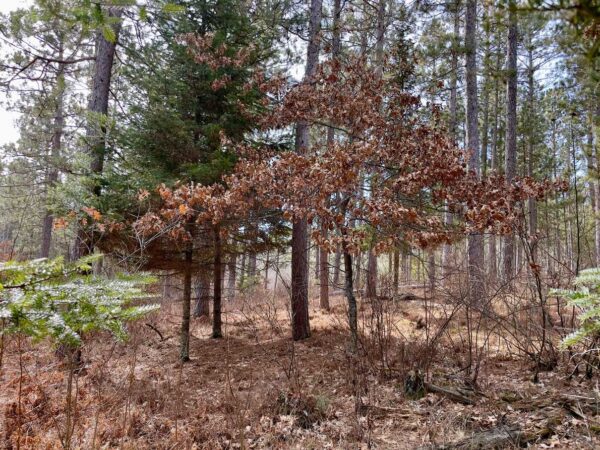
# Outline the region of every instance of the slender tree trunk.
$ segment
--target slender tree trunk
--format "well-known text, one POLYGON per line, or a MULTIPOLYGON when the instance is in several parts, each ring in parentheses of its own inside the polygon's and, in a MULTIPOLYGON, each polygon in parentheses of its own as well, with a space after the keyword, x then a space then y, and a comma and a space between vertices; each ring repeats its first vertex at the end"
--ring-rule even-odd
POLYGON ((431 250, 427 252, 428 256, 428 269, 427 271, 429 288, 432 293, 435 289, 436 277, 435 252, 431 250))
POLYGON ((597 266, 598 256, 598 243, 596 238, 598 234, 598 225, 596 217, 596 213, 598 209, 597 203, 599 199, 597 197, 597 191, 595 178, 597 173, 596 166, 597 162, 596 161, 594 149, 593 116, 593 110, 590 109, 588 113, 588 118, 589 124, 587 130, 586 157, 588 178, 590 181, 588 182, 593 220, 594 235, 593 258, 593 264, 597 266))
POLYGON ((184 273, 183 288, 183 297, 182 314, 180 356, 181 361, 185 362, 190 360, 189 355, 190 327, 190 317, 191 295, 191 283, 192 261, 192 250, 187 250, 185 254, 186 265, 184 273))
POLYGON ((267 249, 265 260, 264 271, 264 282, 263 286, 265 290, 268 289, 269 279, 270 253, 267 249))
MULTIPOLYGON (((477 0, 467 0, 466 7, 465 41, 466 57, 466 89, 467 103, 466 107, 467 137, 466 147, 469 152, 469 168, 479 176, 481 176, 479 150, 477 79, 477 0)), ((468 268, 470 301, 475 302, 482 302, 484 294, 484 262, 483 235, 476 233, 471 233, 468 238, 468 268)))
MULTIPOLYGON (((347 231, 344 225, 341 230, 341 234, 343 238, 342 243, 342 250, 344 261, 345 282, 344 289, 348 304, 348 318, 351 337, 351 351, 356 352, 358 347, 357 302, 354 294, 353 277, 353 266, 352 257, 348 249, 347 236, 347 231)), ((342 203, 341 209, 342 215, 345 219, 346 214, 346 210, 349 202, 349 198, 342 203)))
MULTIPOLYGON (((117 7, 110 7, 108 11, 108 18, 115 21, 112 26, 115 37, 114 41, 107 40, 102 32, 98 30, 96 44, 96 54, 90 99, 87 110, 89 115, 86 133, 86 145, 91 159, 90 172, 93 177, 100 177, 103 173, 106 148, 107 116, 112 72, 116 48, 121 27, 121 17, 124 9, 117 7)), ((94 240, 85 230, 79 228, 73 251, 73 259, 77 259, 93 252, 94 240)), ((101 193, 101 184, 95 178, 92 190, 93 195, 99 197, 101 193)))
POLYGON ((357 254, 354 262, 355 266, 355 272, 356 274, 354 278, 353 282, 358 290, 361 290, 362 284, 362 255, 363 255, 361 251, 360 250, 357 254))
MULTIPOLYGON (((329 254, 327 250, 322 247, 320 259, 320 307, 325 310, 330 310, 329 299, 329 254)), ((331 57, 333 61, 337 60, 341 51, 341 0, 333 0, 333 7, 332 45, 331 57)), ((334 257, 334 271, 333 284, 334 288, 338 286, 339 280, 339 274, 341 254, 339 246, 334 257)), ((327 132, 327 147, 331 149, 335 143, 335 127, 328 127, 327 132)), ((325 237, 328 231, 326 227, 322 227, 322 232, 325 237)))
POLYGON ((316 245, 315 248, 315 258, 314 275, 316 280, 319 280, 320 274, 320 249, 318 245, 316 245))
POLYGON ((575 138, 574 131, 573 116, 571 116, 570 126, 571 136, 571 154, 573 178, 574 199, 575 219, 575 223, 576 227, 575 232, 575 242, 573 243, 571 248, 575 250, 574 271, 575 276, 579 275, 581 259, 581 222, 579 206, 579 193, 577 171, 577 160, 575 138))
POLYGON ((253 251, 249 254, 248 261, 248 278, 252 278, 256 277, 257 273, 257 255, 255 251, 253 251))
MULTIPOLYGON (((381 78, 383 74, 384 56, 384 51, 386 24, 386 4, 387 0, 379 0, 377 14, 376 37, 375 51, 376 67, 376 77, 381 78)), ((374 251, 375 239, 371 239, 367 262, 366 289, 365 293, 367 298, 373 298, 377 296, 378 261, 377 256, 374 251)), ((371 179, 371 191, 375 189, 373 177, 371 179)))
MULTIPOLYGON (((483 90, 483 115, 482 134, 481 157, 481 172, 484 178, 487 174, 488 166, 489 144, 489 119, 490 107, 489 103, 491 67, 490 60, 491 60, 490 43, 490 27, 486 27, 485 49, 483 65, 484 67, 483 90)), ((489 21, 489 4, 485 11, 484 22, 489 21)))
POLYGON ((378 274, 377 261, 378 259, 374 251, 375 250, 370 250, 368 254, 367 268, 366 285, 366 289, 365 296, 368 298, 373 298, 377 296, 377 272, 378 274))
POLYGON ((595 170, 594 175, 596 179, 595 188, 595 194, 596 202, 594 212, 595 234, 596 261, 595 262, 596 267, 600 267, 600 181, 597 180, 600 175, 600 161, 599 157, 600 141, 600 124, 597 122, 600 117, 600 104, 592 114, 590 126, 592 130, 592 153, 595 166, 595 170))
MULTIPOLYGON (((528 94, 527 98, 528 108, 533 123, 535 123, 534 116, 535 118, 534 111, 535 104, 534 99, 534 71, 535 71, 533 55, 533 50, 530 35, 530 41, 528 47, 528 94)), ((530 133, 527 143, 527 174, 530 178, 534 176, 534 165, 533 160, 534 156, 535 136, 535 131, 533 128, 533 124, 530 124, 529 135, 530 133)), ((529 198, 528 201, 529 223, 529 235, 533 237, 537 232, 537 224, 538 220, 537 213, 537 206, 535 198, 529 198)), ((533 246, 531 250, 533 260, 537 261, 536 253, 537 251, 537 246, 533 246)))
POLYGON ((236 253, 232 253, 229 258, 227 266, 228 268, 228 284, 227 282, 228 300, 232 302, 235 298, 236 284, 236 271, 237 255, 236 253))
MULTIPOLYGON (((491 170, 494 172, 498 172, 498 150, 499 128, 498 122, 500 106, 500 98, 499 75, 501 68, 501 53, 499 46, 496 55, 496 60, 494 80, 494 111, 492 132, 491 170)), ((498 272, 497 239, 495 235, 491 235, 488 242, 489 248, 489 275, 491 280, 496 281, 498 272)))
POLYGON ((334 261, 334 266, 333 285, 335 289, 339 288, 339 280, 341 261, 341 248, 339 245, 336 250, 334 261))
MULTIPOLYGON (((509 7, 509 19, 507 49, 507 73, 506 118, 507 116, 506 133, 505 170, 506 180, 511 183, 516 175, 517 147, 517 52, 518 29, 517 26, 516 4, 514 0, 511 0, 509 7)), ((505 236, 504 251, 504 277, 505 281, 510 281, 515 274, 514 260, 515 256, 514 235, 505 236)))
MULTIPOLYGON (((293 223, 292 236, 292 274, 291 278, 292 330, 293 340, 300 340, 310 337, 309 315, 308 310, 309 305, 308 298, 308 248, 307 225, 306 219, 298 219, 293 223)), ((322 9, 322 0, 311 0, 310 12, 309 39, 304 79, 306 81, 310 80, 315 74, 319 56, 322 9)), ((295 149, 298 154, 307 154, 309 146, 309 128, 307 123, 299 122, 296 128, 296 138, 295 149)))
MULTIPOLYGON (((317 248, 317 251, 321 251, 320 262, 320 307, 324 310, 329 311, 330 307, 329 302, 329 282, 328 253, 325 248, 317 248)), ((324 238, 327 238, 327 229, 324 225, 322 228, 322 233, 324 238)))
MULTIPOLYGON (((54 120, 54 129, 51 142, 51 146, 50 159, 47 164, 47 189, 50 190, 58 183, 59 173, 56 167, 57 160, 62 152, 62 139, 65 123, 64 119, 65 79, 64 74, 65 64, 59 64, 56 82, 56 91, 55 96, 56 106, 54 120)), ((40 254, 41 259, 49 257, 51 245, 54 218, 51 210, 48 209, 45 214, 42 226, 42 234, 40 254)), ((63 60, 63 45, 61 41, 59 44, 59 59, 63 60)))
POLYGON ((210 308, 209 304, 210 300, 210 275, 205 269, 201 269, 196 282, 196 302, 194 310, 194 317, 198 318, 201 317, 209 317, 210 312, 210 308))
POLYGON ((221 315, 222 313, 221 309, 222 291, 222 242, 220 234, 220 230, 217 225, 214 229, 214 273, 213 288, 214 292, 213 303, 213 325, 212 338, 222 338, 222 319, 221 315))
MULTIPOLYGON (((453 6, 454 9, 453 14, 454 18, 453 40, 451 54, 451 71, 450 94, 450 102, 449 109, 450 111, 449 130, 456 144, 458 142, 457 117, 457 102, 458 82, 459 60, 460 18, 460 0, 456 0, 453 6)), ((452 246, 449 244, 445 244, 442 249, 442 277, 445 283, 450 269, 452 253, 452 246)), ((452 215, 446 202, 444 214, 444 222, 447 227, 451 226, 452 222, 452 215)))
POLYGON ((399 285, 399 276, 400 254, 400 250, 396 247, 393 252, 393 291, 394 295, 398 295, 399 285))
POLYGON ((246 270, 246 265, 247 257, 246 253, 243 253, 242 256, 241 266, 240 273, 240 278, 239 283, 241 288, 243 286, 245 282, 246 270))

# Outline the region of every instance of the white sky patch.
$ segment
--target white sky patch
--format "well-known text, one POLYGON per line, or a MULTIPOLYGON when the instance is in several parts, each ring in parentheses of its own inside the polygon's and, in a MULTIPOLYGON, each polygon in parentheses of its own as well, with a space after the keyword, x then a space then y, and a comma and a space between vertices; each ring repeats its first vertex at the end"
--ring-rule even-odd
MULTIPOLYGON (((19 131, 16 122, 19 117, 19 114, 6 109, 4 93, 0 96, 0 146, 17 140, 19 136, 19 131)), ((0 13, 6 14, 18 8, 26 8, 32 4, 32 0, 0 0, 0 13)), ((0 51, 2 51, 2 47, 0 47, 0 51)))

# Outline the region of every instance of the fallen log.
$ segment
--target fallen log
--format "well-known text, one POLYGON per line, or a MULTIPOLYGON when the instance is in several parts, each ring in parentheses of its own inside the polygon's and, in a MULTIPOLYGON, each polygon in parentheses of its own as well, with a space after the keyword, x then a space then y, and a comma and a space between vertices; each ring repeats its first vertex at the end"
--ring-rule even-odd
MULTIPOLYGON (((518 401, 510 402, 513 409, 523 411, 532 411, 551 408, 561 407, 575 417, 583 420, 588 416, 594 416, 600 413, 600 399, 595 397, 591 397, 576 395, 563 394, 556 396, 550 396, 539 398, 525 398, 518 401)), ((506 401, 504 397, 502 399, 506 401)))
POLYGON ((424 386, 427 391, 440 394, 445 396, 454 401, 467 405, 474 405, 477 400, 475 396, 475 392, 466 390, 466 389, 442 387, 432 384, 433 383, 424 382, 424 386))
POLYGON ((463 450, 486 449, 503 449, 512 446, 522 446, 526 444, 535 442, 542 439, 548 438, 553 432, 551 427, 546 424, 539 429, 534 431, 525 431, 515 425, 499 427, 476 433, 468 437, 455 442, 421 447, 420 450, 463 450))

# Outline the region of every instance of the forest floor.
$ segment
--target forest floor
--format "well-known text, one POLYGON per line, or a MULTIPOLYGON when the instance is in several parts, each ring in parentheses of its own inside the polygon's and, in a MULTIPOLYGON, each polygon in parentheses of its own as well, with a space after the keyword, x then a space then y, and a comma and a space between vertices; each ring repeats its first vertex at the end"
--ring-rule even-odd
MULTIPOLYGON (((404 393, 404 381, 413 363, 425 359, 423 312, 422 300, 396 302, 393 312, 374 322, 368 303, 361 306, 361 327, 366 328, 393 324, 393 334, 380 333, 362 346, 361 358, 349 353, 343 297, 333 296, 331 313, 318 310, 316 299, 311 307, 312 337, 294 344, 289 337, 289 322, 283 300, 269 301, 267 295, 259 295, 226 305, 224 319, 225 339, 213 340, 209 320, 195 319, 192 326, 191 362, 179 364, 179 302, 167 304, 158 314, 131 326, 129 342, 115 344, 105 335, 90 336, 83 350, 84 367, 76 378, 77 401, 74 406, 73 448, 176 449, 262 448, 286 449, 359 448, 397 449, 428 448, 478 448, 529 446, 535 448, 600 448, 597 377, 571 376, 566 362, 550 372, 541 372, 539 383, 532 383, 531 363, 490 345, 481 365, 477 388, 473 393, 474 404, 464 404, 451 396, 432 392, 412 401, 404 393)), ((66 378, 64 368, 50 346, 12 338, 6 344, 0 383, 0 445, 4 448, 39 449, 63 448, 60 443, 65 429, 65 394, 66 378)), ((447 339, 440 339, 427 371, 427 380, 454 390, 459 385, 461 365, 467 356, 461 347, 447 339)), ((454 330, 458 334, 463 324, 457 319, 454 330)))

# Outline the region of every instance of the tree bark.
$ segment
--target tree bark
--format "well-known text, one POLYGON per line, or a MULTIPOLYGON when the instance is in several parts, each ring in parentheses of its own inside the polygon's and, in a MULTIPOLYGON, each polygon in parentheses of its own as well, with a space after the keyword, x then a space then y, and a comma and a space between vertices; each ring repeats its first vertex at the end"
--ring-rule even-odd
POLYGON ((214 294, 213 299, 213 323, 212 338, 222 338, 222 319, 221 315, 222 313, 221 309, 222 291, 222 244, 219 227, 217 225, 214 229, 214 271, 213 290, 214 294))
POLYGON ((185 254, 186 265, 184 273, 183 289, 182 319, 180 341, 181 341, 180 348, 180 360, 183 362, 189 361, 190 321, 191 288, 192 250, 187 250, 185 254))
MULTIPOLYGON (((99 197, 101 193, 101 184, 98 179, 103 173, 106 149, 106 118, 108 114, 108 107, 112 72, 116 48, 121 28, 121 17, 124 9, 117 7, 110 7, 107 13, 109 20, 117 19, 112 25, 115 37, 114 41, 107 40, 101 31, 97 31, 96 46, 96 53, 91 92, 87 110, 89 115, 86 133, 86 144, 88 153, 91 159, 90 168, 90 175, 94 177, 92 191, 93 195, 99 197)), ((80 228, 77 234, 76 242, 73 249, 73 259, 77 259, 93 252, 94 238, 80 228)))
POLYGON ((368 254, 367 268, 366 285, 366 290, 365 294, 367 298, 375 298, 377 295, 377 274, 378 270, 377 263, 377 257, 373 249, 371 249, 368 254))
MULTIPOLYGON (((292 235, 292 253, 291 257, 292 273, 291 281, 292 333, 294 341, 310 337, 309 315, 308 310, 309 305, 308 298, 308 253, 307 220, 298 218, 293 224, 292 235)), ((307 49, 307 57, 304 78, 306 82, 314 76, 318 62, 322 11, 322 0, 311 0, 309 32, 309 41, 307 49)), ((297 153, 306 155, 309 145, 309 128, 306 122, 298 122, 296 129, 296 139, 295 148, 297 153)))
POLYGON ((201 269, 196 282, 196 304, 194 310, 194 317, 198 318, 201 317, 209 317, 210 312, 210 308, 209 304, 210 300, 210 275, 205 269, 201 269))
POLYGON ((594 212, 595 234, 596 262, 595 260, 596 267, 600 267, 600 181, 598 181, 598 177, 600 176, 600 162, 599 158, 600 140, 600 125, 598 121, 600 117, 600 104, 598 104, 593 112, 590 125, 593 134, 592 139, 593 148, 592 151, 593 157, 595 164, 595 171, 594 175, 597 180, 595 185, 596 193, 595 197, 596 199, 596 203, 594 212))
POLYGON ((229 301, 233 301, 235 299, 236 283, 236 271, 237 255, 235 252, 230 255, 227 265, 228 271, 227 296, 229 301))
MULTIPOLYGON (((56 104, 55 114, 53 123, 54 127, 51 143, 50 159, 47 164, 47 190, 52 189, 58 181, 59 173, 55 165, 62 151, 62 139, 65 123, 64 119, 65 81, 64 72, 65 68, 65 64, 59 64, 56 82, 56 92, 55 96, 56 104)), ((54 217, 51 210, 47 209, 45 214, 42 226, 42 234, 40 254, 40 258, 47 258, 50 254, 54 217)), ((63 60, 63 46, 61 41, 59 44, 59 58, 63 60)))
POLYGON ((246 275, 246 265, 247 257, 246 253, 243 253, 242 256, 239 284, 241 288, 244 284, 246 275))
MULTIPOLYGON (((499 125, 498 125, 500 106, 500 99, 499 74, 501 70, 501 52, 499 46, 496 55, 495 73, 496 71, 494 86, 494 112, 492 130, 492 144, 490 165, 493 172, 498 171, 498 147, 499 125)), ((498 269, 497 258, 497 236, 491 235, 488 242, 489 247, 488 248, 489 255, 488 259, 489 263, 489 275, 491 280, 496 281, 498 269)))
MULTIPOLYGON (((329 282, 328 253, 325 248, 317 248, 317 251, 321 251, 320 260, 320 268, 319 266, 320 274, 319 280, 320 282, 320 308, 328 312, 330 308, 329 299, 329 282)), ((324 225, 322 228, 323 237, 327 239, 327 229, 324 225)))
MULTIPOLYGON (((516 175, 517 129, 517 52, 518 29, 515 0, 511 0, 509 7, 509 19, 507 49, 507 83, 506 106, 506 140, 505 163, 505 175, 507 182, 512 182, 516 175)), ((505 237, 503 261, 504 265, 503 270, 504 280, 508 281, 514 277, 515 273, 514 261, 515 257, 515 251, 514 236, 510 235, 505 237)))
MULTIPOLYGON (((449 128, 450 133, 456 144, 458 142, 457 117, 457 106, 458 76, 459 66, 458 62, 460 30, 460 0, 456 0, 453 6, 453 23, 453 40, 451 54, 451 79, 450 83, 449 128)), ((442 279, 446 282, 450 268, 452 249, 451 244, 444 244, 442 250, 442 279)), ((452 213, 449 211, 447 201, 444 213, 444 222, 447 227, 451 226, 452 222, 452 213)))
POLYGON ((393 291, 394 295, 397 295, 399 288, 399 274, 400 268, 399 270, 400 262, 400 250, 397 248, 395 248, 393 254, 393 291))
POLYGON ((257 263, 257 256, 256 252, 252 251, 249 255, 248 260, 248 277, 253 279, 256 275, 257 263))
POLYGON ((341 262, 341 249, 339 245, 336 250, 334 261, 333 287, 337 289, 339 286, 339 278, 341 262))
MULTIPOLYGON (((532 122, 529 126, 529 136, 527 142, 527 174, 530 178, 534 176, 534 164, 533 160, 534 156, 535 138, 534 119, 535 115, 534 84, 534 75, 535 71, 533 55, 533 45, 531 41, 531 33, 528 48, 528 89, 527 98, 528 108, 532 122)), ((536 198, 528 198, 529 231, 529 235, 533 237, 537 232, 537 223, 538 223, 536 198)), ((533 259, 536 259, 537 246, 532 247, 533 259)))
POLYGON ((269 280, 269 276, 270 256, 270 252, 267 250, 265 258, 264 271, 264 275, 263 286, 265 290, 268 289, 269 280))
MULTIPOLYGON (((469 152, 469 168, 479 176, 481 175, 480 164, 478 121, 477 76, 477 0, 467 0, 466 9, 465 41, 466 55, 466 87, 467 103, 466 107, 467 135, 466 146, 469 152)), ((471 302, 481 302, 484 295, 484 260, 483 235, 476 233, 471 233, 468 238, 468 252, 469 295, 471 302)))

